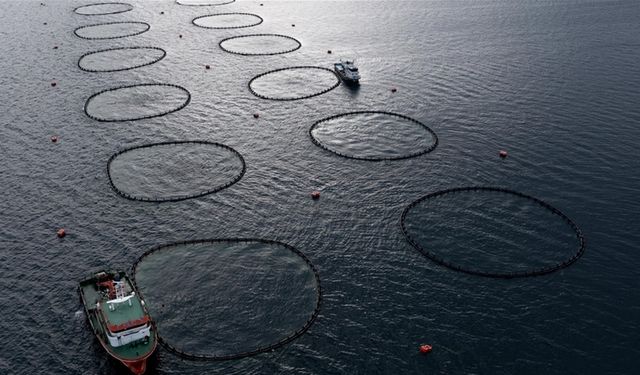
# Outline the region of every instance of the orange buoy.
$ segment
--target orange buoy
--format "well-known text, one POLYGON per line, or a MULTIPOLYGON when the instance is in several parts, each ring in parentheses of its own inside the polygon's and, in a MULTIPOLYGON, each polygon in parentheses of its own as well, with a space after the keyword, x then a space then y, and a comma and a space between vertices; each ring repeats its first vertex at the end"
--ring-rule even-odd
POLYGON ((499 156, 502 158, 506 158, 508 155, 507 151, 503 150, 500 150, 499 152, 499 156))
POLYGON ((160 14, 163 15, 164 15, 164 11, 161 11, 160 14))
POLYGON ((432 346, 427 344, 421 344, 419 348, 420 353, 426 354, 431 352, 432 350, 432 346))
POLYGON ((395 88, 391 88, 391 92, 393 93, 397 92, 397 89, 395 88))
POLYGON ((58 46, 53 46, 53 49, 58 49, 58 46))
POLYGON ((328 54, 332 54, 332 50, 328 50, 327 52, 328 54))
POLYGON ((295 24, 290 25, 293 27, 295 27, 295 24))
POLYGON ((205 65, 205 69, 209 70, 210 69, 210 65, 205 65))
POLYGON ((253 117, 257 119, 257 117, 258 119, 260 115, 258 113, 254 113, 253 116, 253 117))
POLYGON ((179 38, 182 38, 184 36, 181 34, 179 34, 179 38))
POLYGON ((320 192, 318 191, 314 191, 311 193, 311 197, 315 200, 319 199, 320 197, 320 192))
POLYGON ((56 136, 51 136, 51 142, 56 143, 58 141, 58 137, 56 136))
POLYGON ((54 87, 58 84, 55 82, 51 82, 51 86, 54 87))
POLYGON ((66 236, 66 232, 64 228, 59 229, 56 233, 58 238, 62 238, 66 236))

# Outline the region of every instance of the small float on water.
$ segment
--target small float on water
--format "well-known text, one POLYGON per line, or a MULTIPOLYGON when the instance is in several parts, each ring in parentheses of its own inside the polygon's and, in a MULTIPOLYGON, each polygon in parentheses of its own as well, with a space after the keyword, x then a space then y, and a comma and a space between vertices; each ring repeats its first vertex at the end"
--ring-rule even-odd
POLYGON ((358 68, 354 65, 353 61, 346 60, 348 61, 342 61, 334 64, 334 70, 343 81, 348 84, 359 84, 360 77, 358 68))
POLYGON ((110 272, 102 271, 80 282, 79 291, 84 307, 85 312, 95 335, 109 355, 121 362, 135 375, 141 375, 145 373, 147 366, 147 361, 153 354, 157 347, 158 339, 156 330, 144 302, 137 292, 134 286, 124 272, 110 272))

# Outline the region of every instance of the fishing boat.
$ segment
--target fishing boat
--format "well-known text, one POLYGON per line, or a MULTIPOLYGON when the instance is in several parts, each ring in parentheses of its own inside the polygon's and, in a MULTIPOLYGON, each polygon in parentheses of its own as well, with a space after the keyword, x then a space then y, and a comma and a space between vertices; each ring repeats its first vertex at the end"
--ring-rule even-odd
POLYGON ((123 364, 135 375, 141 375, 145 373, 147 366, 147 360, 152 356, 156 349, 158 341, 156 329, 143 300, 136 291, 135 287, 124 272, 111 272, 101 271, 80 282, 79 289, 85 312, 95 335, 108 354, 123 364))
POLYGON ((343 62, 343 61, 334 64, 334 70, 338 75, 345 83, 358 84, 360 79, 358 68, 354 65, 353 61, 348 61, 343 62))

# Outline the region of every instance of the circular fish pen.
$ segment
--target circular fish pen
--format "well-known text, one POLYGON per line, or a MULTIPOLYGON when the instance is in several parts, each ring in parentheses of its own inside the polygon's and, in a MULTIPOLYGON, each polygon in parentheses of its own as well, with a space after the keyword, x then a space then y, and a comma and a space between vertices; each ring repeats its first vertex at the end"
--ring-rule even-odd
POLYGON ((242 178, 246 170, 246 165, 243 157, 238 151, 224 144, 205 141, 175 141, 147 144, 122 150, 111 156, 107 164, 107 173, 111 187, 121 196, 127 199, 146 202, 174 202, 199 197, 218 192, 231 186, 242 178))
POLYGON ((237 0, 230 0, 215 2, 217 1, 205 0, 176 0, 177 5, 188 6, 218 6, 230 4, 235 2, 237 0))
POLYGON ((73 10, 76 14, 88 16, 117 14, 126 12, 130 11, 134 9, 133 5, 127 3, 117 2, 104 2, 98 3, 84 5, 77 7, 73 10))
POLYGON ((537 198, 509 189, 490 187, 462 187, 443 190, 429 194, 411 203, 401 214, 401 227, 406 239, 415 249, 431 260, 450 269, 472 275, 508 279, 543 275, 566 268, 578 260, 585 252, 585 240, 581 230, 569 217, 553 206, 537 198))
POLYGON ((148 31, 151 27, 147 22, 127 21, 123 21, 121 22, 109 22, 82 26, 75 29, 74 34, 82 39, 95 40, 117 39, 139 35, 148 31))
POLYGON ((159 246, 145 252, 133 265, 132 279, 154 318, 162 345, 171 352, 186 359, 212 361, 239 359, 275 350, 303 335, 312 325, 319 313, 322 297, 319 273, 312 263, 302 252, 287 244, 272 240, 239 238, 185 241, 159 246))
POLYGON ((81 56, 78 62, 78 67, 82 70, 88 72, 113 72, 130 70, 154 64, 160 61, 167 55, 164 49, 156 47, 119 47, 89 52, 81 56))
POLYGON ((252 78, 247 85, 252 94, 263 99, 282 101, 290 101, 310 98, 324 94, 334 89, 340 85, 340 79, 334 71, 323 67, 311 66, 296 66, 277 69, 262 73, 252 78))
POLYGON ((208 29, 231 29, 246 28, 256 26, 262 23, 263 19, 258 15, 250 13, 231 12, 227 13, 219 13, 200 16, 193 19, 192 22, 195 26, 208 29))
POLYGON ((221 40, 219 43, 220 48, 226 52, 246 56, 261 56, 285 54, 298 50, 302 46, 301 42, 294 38, 289 36, 277 34, 249 34, 230 37, 221 40))
POLYGON ((134 121, 162 116, 181 110, 189 104, 191 96, 188 90, 178 85, 159 83, 145 83, 111 88, 95 93, 88 98, 84 107, 85 113, 92 119, 103 122, 134 121))
POLYGON ((438 138, 435 132, 423 123, 407 116, 395 113, 382 111, 354 111, 335 115, 319 120, 310 127, 309 134, 313 144, 342 157, 359 160, 373 161, 396 160, 406 159, 422 155, 432 151, 438 146, 438 138))

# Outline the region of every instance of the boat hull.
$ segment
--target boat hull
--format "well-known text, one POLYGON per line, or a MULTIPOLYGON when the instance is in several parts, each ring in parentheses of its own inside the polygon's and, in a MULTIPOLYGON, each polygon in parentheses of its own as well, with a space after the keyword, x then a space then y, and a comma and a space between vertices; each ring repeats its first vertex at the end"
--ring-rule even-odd
MULTIPOLYGON (((131 361, 120 360, 120 362, 126 366, 133 374, 138 375, 143 375, 146 371, 147 367, 147 363, 148 357, 139 360, 131 361)), ((152 353, 148 356, 150 356, 154 353, 152 353)))
POLYGON ((100 324, 98 314, 95 308, 91 310, 91 302, 87 300, 85 293, 87 285, 87 280, 85 280, 78 289, 84 309, 87 318, 94 334, 104 350, 114 359, 129 369, 132 374, 139 375, 143 375, 146 371, 148 367, 148 362, 155 353, 157 348, 158 339, 155 327, 152 322, 151 335, 147 341, 134 348, 134 353, 129 353, 124 357, 116 352, 121 349, 112 347, 104 338, 104 329, 100 324), (142 351, 142 354, 138 354, 138 350, 142 351))
POLYGON ((338 76, 345 84, 352 85, 359 85, 359 80, 355 79, 353 79, 343 74, 340 70, 336 69, 335 70, 335 71, 338 76))
POLYGON ((347 79, 343 78, 343 82, 348 85, 352 85, 356 86, 359 85, 359 80, 347 79))
POLYGON ((342 63, 338 63, 334 64, 334 70, 335 72, 338 76, 345 84, 352 85, 359 85, 359 75, 357 74, 350 74, 346 72, 347 67, 342 63))

